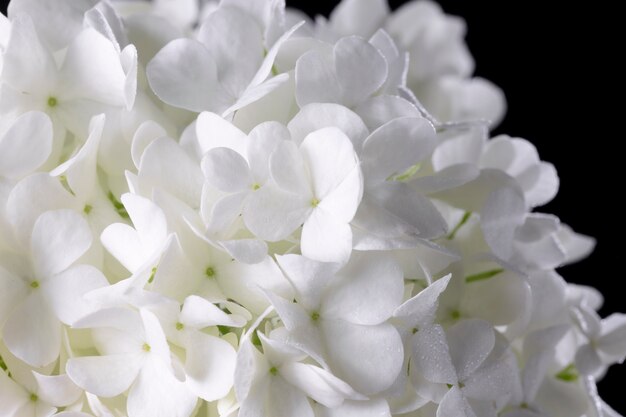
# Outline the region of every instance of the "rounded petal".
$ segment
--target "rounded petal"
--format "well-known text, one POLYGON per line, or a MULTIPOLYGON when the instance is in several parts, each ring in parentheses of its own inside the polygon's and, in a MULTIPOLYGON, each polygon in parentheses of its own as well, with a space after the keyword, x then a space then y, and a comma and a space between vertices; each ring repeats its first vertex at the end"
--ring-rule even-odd
POLYGON ((339 186, 353 169, 357 162, 357 158, 352 144, 347 136, 337 128, 329 127, 318 130, 312 133, 307 136, 300 147, 301 153, 310 173, 313 187, 314 196, 318 199, 323 201, 325 197, 339 186))
POLYGON ((293 194, 287 193, 270 186, 265 186, 250 195, 249 202, 245 205, 243 214, 245 223, 249 230, 256 236, 264 240, 271 241, 277 241, 285 238, 303 224, 307 218, 311 208, 309 202, 304 198, 293 194))
POLYGON ((5 324, 3 331, 3 339, 6 346, 12 354, 33 367, 42 367, 49 364, 58 358, 61 345, 61 324, 49 307, 41 292, 37 288, 19 305, 14 309, 5 324))
POLYGON ((321 207, 312 211, 310 216, 306 220, 302 229, 301 242, 301 250, 303 255, 315 260, 325 262, 344 262, 349 258, 352 251, 352 231, 350 225, 346 222, 340 220, 332 213, 328 212, 321 207))
POLYGON ((346 398, 352 398, 361 396, 346 383, 325 370, 316 366, 312 365, 295 362, 289 362, 280 367, 280 375, 293 385, 297 387, 304 392, 315 401, 322 404, 327 407, 332 408, 341 405, 346 398))
POLYGON ((343 279, 339 284, 334 286, 325 298, 321 309, 322 317, 327 318, 331 317, 362 325, 376 325, 387 321, 402 301, 404 290, 403 272, 400 267, 391 257, 361 254, 352 257, 349 263, 341 270, 340 275, 343 279))
POLYGON ((451 388, 443 398, 437 410, 436 417, 446 417, 450 416, 461 417, 476 417, 476 415, 465 397, 459 388, 455 386, 451 388))
POLYGON ((241 327, 245 325, 246 321, 239 316, 234 316, 226 313, 218 307, 204 298, 195 295, 191 295, 186 298, 180 313, 180 320, 184 325, 199 329, 207 327, 220 325, 234 327, 241 327))
POLYGON ((451 357, 460 381, 472 374, 485 360, 489 356, 495 345, 495 335, 493 327, 486 321, 475 319, 468 319, 460 322, 448 330, 447 337, 451 357))
POLYGON ((203 157, 201 167, 205 177, 209 184, 222 191, 229 193, 233 193, 252 189, 253 181, 247 161, 238 153, 228 148, 220 147, 211 150, 203 157))
MULTIPOLYGON (((350 107, 357 105, 376 92, 386 81, 388 72, 386 60, 377 49, 364 39, 356 36, 341 38, 336 44, 334 50, 335 69, 339 83, 342 89, 342 103, 350 107)), ((318 89, 327 89, 331 86, 318 85, 318 89)))
POLYGON ((494 254, 502 259, 506 260, 510 258, 512 254, 514 237, 517 227, 523 223, 526 212, 526 208, 523 196, 516 190, 512 188, 506 187, 495 190, 488 197, 481 214, 481 227, 483 231, 485 240, 489 245, 494 254))
POLYGON ((235 369, 236 353, 233 347, 227 342, 218 338, 197 332, 187 341, 186 348, 185 372, 187 376, 186 383, 194 394, 207 401, 214 401, 225 397, 232 387, 235 369))
POLYGON ((362 164, 365 180, 370 184, 377 184, 385 181, 394 175, 401 174, 430 155, 436 146, 436 141, 434 128, 430 122, 423 118, 407 117, 392 120, 374 131, 365 141, 361 155, 362 164))
POLYGON ((342 89, 335 70, 333 52, 329 45, 318 49, 314 49, 305 53, 297 60, 295 71, 296 93, 296 99, 298 104, 301 108, 308 104, 315 103, 342 103, 341 96, 342 89))
POLYGON ((369 132, 363 121, 356 113, 344 106, 332 103, 312 103, 302 107, 299 111, 288 124, 288 128, 295 143, 301 144, 307 135, 313 132, 326 127, 336 127, 350 138, 356 151, 360 150, 363 142, 369 134, 369 132))
MULTIPOLYGON (((457 384, 458 378, 452 362, 446 337, 442 327, 438 325, 434 325, 419 329, 412 338, 412 365, 417 373, 428 381, 436 383, 457 384)), ((414 387, 420 385, 414 383, 414 387)))
POLYGON ((53 129, 51 120, 45 113, 34 111, 23 114, 17 118, 13 124, 0 139, 0 176, 11 178, 19 178, 39 168, 48 158, 52 149, 53 129))
POLYGON ((196 40, 188 39, 176 39, 169 43, 157 53, 147 66, 146 73, 151 88, 162 101, 173 106, 197 112, 208 110, 220 112, 226 108, 228 103, 222 93, 219 85, 216 64, 206 47, 196 40))
POLYGON ((383 391, 393 384, 402 368, 404 358, 402 341, 398 332, 391 324, 385 324, 374 326, 364 326, 352 324, 338 320, 324 320, 321 324, 322 331, 328 354, 328 362, 334 374, 348 383, 359 392, 365 395, 372 395, 383 391))
POLYGON ((83 393, 81 389, 73 383, 69 377, 65 374, 49 376, 37 373, 33 371, 33 375, 37 381, 38 389, 37 394, 39 398, 48 403, 58 407, 63 407, 68 406, 76 402, 83 393))
POLYGON ((84 298, 85 294, 95 289, 108 286, 108 282, 104 275, 96 268, 90 265, 77 265, 54 276, 42 284, 42 288, 51 307, 58 319, 69 326, 79 319, 94 311, 96 307, 84 298))
POLYGON ((129 417, 153 417, 157 416, 180 417, 188 417, 196 406, 197 398, 188 388, 185 383, 178 380, 171 372, 170 367, 157 357, 148 357, 140 370, 136 381, 131 388, 128 396, 127 409, 129 417))
POLYGON ((70 358, 67 363, 66 368, 67 376, 77 385, 92 394, 105 398, 117 396, 127 390, 135 380, 142 365, 143 361, 138 354, 127 354, 125 355, 112 355, 70 358))
POLYGON ((91 245, 92 241, 91 231, 85 219, 73 210, 56 210, 43 213, 36 221, 32 231, 31 247, 36 277, 41 280, 65 270, 86 252, 91 245))

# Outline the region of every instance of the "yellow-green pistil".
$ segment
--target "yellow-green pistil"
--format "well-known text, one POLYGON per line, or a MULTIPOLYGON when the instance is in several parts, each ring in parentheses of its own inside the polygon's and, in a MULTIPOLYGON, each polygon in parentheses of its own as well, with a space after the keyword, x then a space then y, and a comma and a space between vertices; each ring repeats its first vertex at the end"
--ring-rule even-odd
POLYGON ((149 352, 151 351, 151 347, 148 343, 144 343, 142 347, 142 348, 145 352, 149 352))
POLYGON ((58 101, 56 97, 50 96, 47 101, 47 105, 52 108, 56 107, 58 103, 58 101))
POLYGON ((210 266, 206 268, 205 273, 206 276, 211 279, 215 277, 216 273, 215 269, 212 267, 210 266))
POLYGON ((319 199, 314 197, 311 201, 310 203, 313 208, 317 207, 319 205, 320 201, 319 199))
POLYGON ((40 284, 38 281, 33 281, 30 283, 30 287, 34 289, 35 289, 39 288, 40 284))

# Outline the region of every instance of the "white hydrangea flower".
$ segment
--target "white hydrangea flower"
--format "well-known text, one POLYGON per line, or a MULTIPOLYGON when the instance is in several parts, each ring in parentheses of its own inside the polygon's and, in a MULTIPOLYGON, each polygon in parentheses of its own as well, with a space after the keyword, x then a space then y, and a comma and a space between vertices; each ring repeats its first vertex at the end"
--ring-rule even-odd
POLYGON ((7 17, 0 17, 0 415, 47 417, 400 417, 620 417, 598 397, 596 382, 626 355, 626 322, 622 313, 599 317, 602 296, 595 289, 566 283, 555 268, 582 259, 594 249, 595 239, 576 233, 553 215, 534 211, 554 198, 560 183, 554 167, 540 158, 535 147, 525 139, 488 135, 505 111, 504 93, 488 81, 471 75, 475 65, 464 41, 466 23, 428 0, 409 1, 393 12, 385 0, 342 0, 329 17, 312 20, 277 0, 172 1, 11 0, 7 17))

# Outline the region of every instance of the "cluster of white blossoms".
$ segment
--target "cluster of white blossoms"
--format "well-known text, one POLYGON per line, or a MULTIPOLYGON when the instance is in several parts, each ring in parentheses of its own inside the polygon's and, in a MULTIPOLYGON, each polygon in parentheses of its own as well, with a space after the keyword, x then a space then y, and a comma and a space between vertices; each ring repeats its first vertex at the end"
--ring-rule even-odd
POLYGON ((525 139, 488 135, 505 111, 503 93, 487 80, 472 78, 473 62, 464 43, 464 21, 447 15, 430 0, 412 1, 392 13, 384 0, 343 0, 330 16, 313 21, 278 0, 173 1, 13 0, 0 24, 0 416, 5 417, 571 417, 614 417, 619 415, 599 398, 594 385, 610 365, 626 357, 626 315, 597 316, 603 297, 594 289, 565 283, 554 268, 584 258, 594 247, 593 239, 575 233, 555 216, 534 211, 554 197, 559 183, 555 169, 525 139))

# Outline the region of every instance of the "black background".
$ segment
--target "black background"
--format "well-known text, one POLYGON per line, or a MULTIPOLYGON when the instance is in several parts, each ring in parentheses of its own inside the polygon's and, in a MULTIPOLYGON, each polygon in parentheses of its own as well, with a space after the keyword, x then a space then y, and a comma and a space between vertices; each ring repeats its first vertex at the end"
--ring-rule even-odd
MULTIPOLYGON (((496 132, 526 138, 536 145, 543 160, 555 163, 561 179, 560 192, 553 202, 538 210, 556 214, 579 232, 596 237, 599 243, 590 258, 559 270, 567 281, 595 286, 605 295, 605 304, 601 311, 602 317, 614 312, 626 312, 626 304, 623 300, 622 282, 625 278, 621 262, 626 256, 623 243, 626 219, 626 213, 615 198, 624 196, 622 167, 626 162, 626 157, 619 152, 616 145, 623 141, 622 113, 624 106, 623 68, 616 61, 624 55, 623 43, 618 44, 620 25, 615 7, 609 7, 609 1, 583 2, 577 7, 574 2, 496 1, 438 0, 445 12, 466 18, 468 25, 467 41, 477 63, 476 74, 492 81, 504 89, 508 103, 507 116, 496 132)), ((618 411, 626 413, 626 366, 614 366, 598 386, 604 399, 618 411)), ((311 15, 320 14, 327 15, 338 2, 330 0, 318 1, 287 0, 288 5, 305 11, 311 15)), ((390 0, 394 9, 405 2, 390 0)))

